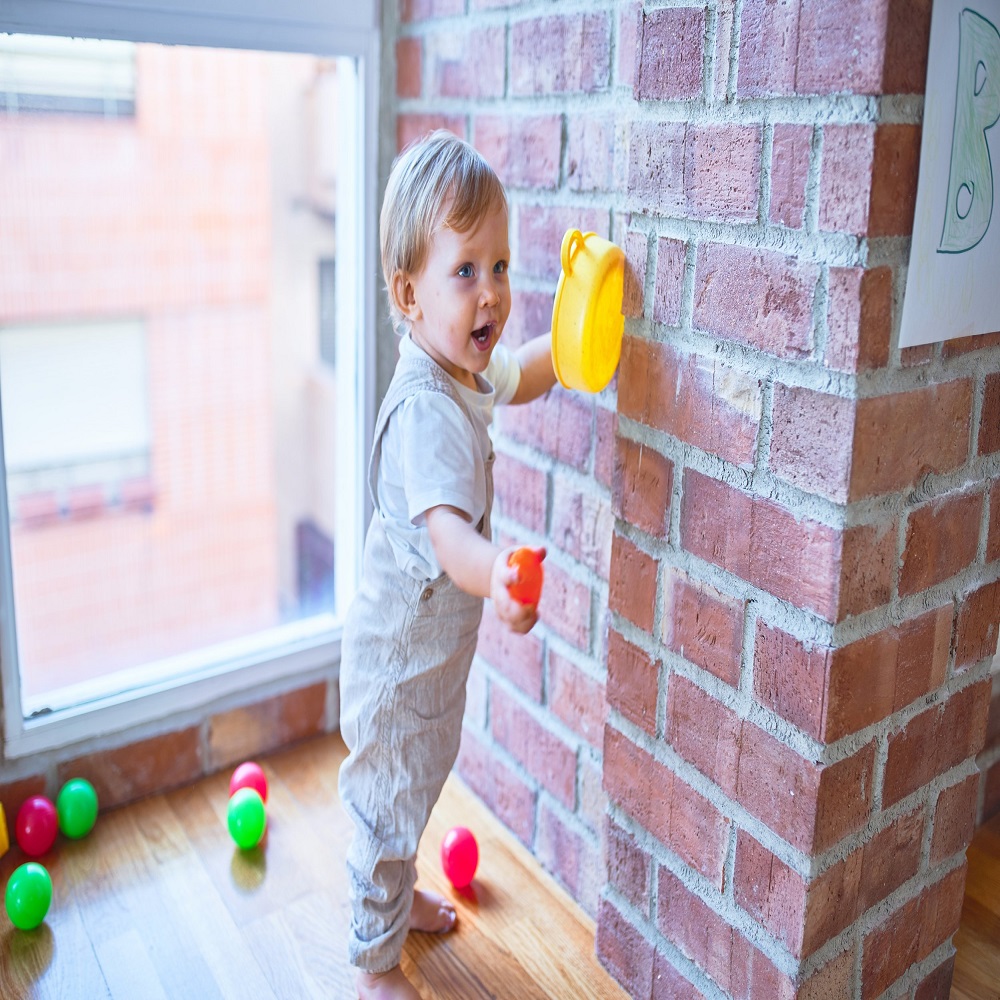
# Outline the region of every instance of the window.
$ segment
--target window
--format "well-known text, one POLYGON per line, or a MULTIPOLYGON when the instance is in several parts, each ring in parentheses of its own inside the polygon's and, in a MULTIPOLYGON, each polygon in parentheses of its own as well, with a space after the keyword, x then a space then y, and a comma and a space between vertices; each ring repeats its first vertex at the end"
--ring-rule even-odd
POLYGON ((338 656, 340 623, 356 579, 366 512, 363 468, 371 411, 373 279, 359 264, 373 256, 375 23, 373 2, 264 4, 254 17, 229 0, 213 0, 195 16, 181 8, 65 0, 60 25, 46 24, 29 0, 14 0, 1 15, 0 53, 0 143, 19 152, 0 161, 0 231, 0 408, 4 489, 0 497, 0 604, 6 753, 15 756, 205 704, 231 693, 330 667, 338 656), (83 40, 48 36, 64 28, 83 40))

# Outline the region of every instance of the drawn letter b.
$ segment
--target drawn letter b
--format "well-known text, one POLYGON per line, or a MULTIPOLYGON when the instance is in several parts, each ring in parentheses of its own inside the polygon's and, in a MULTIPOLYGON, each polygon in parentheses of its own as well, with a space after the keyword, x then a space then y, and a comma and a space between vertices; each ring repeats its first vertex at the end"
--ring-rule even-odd
POLYGON ((994 197, 993 175, 986 133, 1000 118, 1000 33, 993 24, 967 7, 961 12, 957 93, 948 190, 943 231, 938 253, 960 253, 970 250, 982 240, 990 224, 994 197))

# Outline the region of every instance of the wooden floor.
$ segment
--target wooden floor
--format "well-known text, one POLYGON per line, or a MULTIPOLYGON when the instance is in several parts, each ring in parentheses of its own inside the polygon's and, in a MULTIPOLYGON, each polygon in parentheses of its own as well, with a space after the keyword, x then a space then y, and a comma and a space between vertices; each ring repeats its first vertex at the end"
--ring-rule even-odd
POLYGON ((1000 815, 978 829, 967 853, 969 868, 960 930, 954 939, 957 951, 950 1000, 1000 1000, 1000 815))
MULTIPOLYGON (((343 859, 351 830, 336 795, 337 769, 345 751, 338 737, 332 735, 262 760, 270 784, 267 837, 259 849, 245 853, 235 849, 225 826, 229 773, 216 775, 190 787, 101 815, 92 834, 77 843, 61 839, 43 861, 52 876, 55 898, 45 923, 33 932, 18 931, 0 911, 0 998, 187 1000, 276 998, 342 1000, 353 996, 353 975, 346 961, 347 900, 343 859)), ((555 883, 542 874, 526 850, 452 778, 431 820, 419 854, 421 884, 455 898, 460 924, 450 936, 410 935, 403 966, 428 1000, 625 998, 594 957, 594 924, 555 883), (458 823, 472 828, 480 843, 480 869, 471 889, 461 896, 445 882, 436 856, 445 830, 458 823)), ((15 844, 0 862, 2 885, 24 857, 15 844)))

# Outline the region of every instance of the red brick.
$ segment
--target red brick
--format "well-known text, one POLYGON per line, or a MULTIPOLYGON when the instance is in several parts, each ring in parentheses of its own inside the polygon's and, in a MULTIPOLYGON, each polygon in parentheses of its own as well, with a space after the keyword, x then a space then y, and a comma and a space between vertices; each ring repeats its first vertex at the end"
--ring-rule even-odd
POLYGON ((921 143, 921 129, 918 125, 896 124, 878 125, 875 133, 870 215, 867 235, 872 237, 907 236, 912 234, 921 143))
POLYGON ((90 781, 96 790, 101 809, 107 809, 134 801, 147 795, 187 784, 202 776, 207 769, 202 756, 200 731, 196 726, 139 741, 120 748, 94 752, 60 765, 60 778, 83 777, 90 781))
POLYGON ((673 326, 679 325, 681 318, 681 306, 683 291, 687 245, 683 241, 662 237, 657 240, 656 255, 655 283, 652 312, 652 317, 655 322, 673 326))
MULTIPOLYGON (((57 792, 49 788, 44 773, 6 782, 0 784, 0 806, 3 810, 7 828, 9 844, 15 844, 16 821, 19 810, 26 799, 36 795, 46 795, 54 802, 57 792)), ((87 762, 87 757, 71 762, 75 769, 68 777, 84 776, 79 767, 87 762)))
POLYGON ((888 364, 893 305, 892 268, 880 267, 870 270, 855 268, 831 268, 829 274, 827 323, 828 331, 825 362, 829 368, 852 373, 882 368, 888 364))
POLYGON ((980 588, 965 597, 959 609, 956 630, 955 668, 960 669, 974 664, 997 653, 1000 618, 1000 580, 980 588))
POLYGON ((605 580, 609 579, 610 571, 614 518, 609 500, 604 496, 590 491, 582 492, 575 486, 578 481, 557 472, 554 476, 551 538, 561 549, 605 580))
POLYGON ((620 413, 734 463, 748 466, 753 464, 761 412, 760 386, 758 381, 722 364, 716 357, 682 353, 671 345, 628 336, 623 341, 618 404, 620 413))
POLYGON ((983 493, 977 492, 972 494, 944 496, 911 511, 908 519, 905 547, 900 571, 899 590, 901 596, 913 594, 926 589, 955 575, 976 559, 983 506, 983 493))
POLYGON ((643 15, 641 2, 626 2, 620 7, 617 51, 618 57, 615 74, 615 83, 633 88, 636 74, 639 30, 643 15))
POLYGON ((651 735, 656 735, 660 663, 612 629, 608 637, 607 676, 607 699, 610 707, 617 710, 627 719, 651 735))
POLYGON ((916 618, 836 649, 804 643, 759 621, 755 651, 754 689, 759 700, 815 738, 827 744, 884 719, 944 683, 950 648, 952 607, 950 603, 916 618))
POLYGON ((978 445, 978 454, 983 455, 992 454, 1000 451, 1000 373, 993 373, 986 376, 984 386, 978 445))
POLYGON ((964 864, 924 890, 917 897, 902 905, 881 924, 865 936, 863 944, 862 975, 862 998, 868 1000, 879 996, 915 963, 920 962, 951 937, 958 929, 964 892, 966 869, 964 864))
POLYGON ((555 115, 524 117, 481 115, 474 120, 473 143, 494 169, 506 187, 555 190, 559 183, 562 131, 561 116, 555 115))
MULTIPOLYGON (((503 332, 504 341, 508 348, 515 349, 537 336, 550 330, 553 301, 552 292, 541 292, 523 289, 512 289, 512 300, 511 311, 503 332)), ((534 410, 539 405, 546 406, 559 391, 548 393, 544 401, 536 402, 533 407, 505 407, 501 409, 501 415, 534 410)))
POLYGON ((673 463, 654 449, 626 438, 618 438, 615 454, 615 468, 613 486, 614 512, 625 521, 652 535, 662 538, 666 536, 673 480, 673 463))
POLYGON ((592 678, 572 662, 554 651, 549 650, 549 692, 548 703, 554 715, 592 746, 600 750, 603 744, 603 733, 607 712, 607 702, 604 684, 592 678))
POLYGON ((838 620, 839 597, 843 536, 838 530, 816 522, 797 519, 791 512, 768 500, 751 496, 692 470, 685 470, 680 529, 681 543, 684 549, 797 606, 814 611, 828 621, 838 620))
POLYGON ((846 529, 843 537, 841 581, 837 614, 840 620, 886 604, 891 600, 896 565, 897 529, 895 522, 884 524, 861 525, 846 529))
POLYGON ((442 128, 450 131, 461 138, 466 138, 464 116, 435 113, 412 113, 398 115, 396 121, 396 151, 401 151, 411 144, 435 129, 442 128))
POLYGON ((813 345, 813 302, 819 275, 818 267, 812 263, 772 251, 706 243, 699 248, 695 275, 694 326, 703 331, 740 342, 781 357, 796 358, 809 354, 813 345))
POLYGON ((810 883, 808 887, 801 955, 811 954, 841 932, 858 918, 917 874, 920 864, 923 830, 922 811, 918 810, 897 820, 810 883))
POLYGON ((738 830, 733 877, 734 900, 784 945, 795 957, 801 957, 803 932, 805 924, 806 886, 802 877, 744 830, 738 830))
POLYGON ((983 743, 990 697, 990 684, 988 680, 973 684, 911 719, 902 730, 890 736, 884 777, 883 806, 887 808, 978 753, 983 743))
POLYGON ((428 35, 425 41, 425 53, 429 68, 428 73, 430 95, 434 97, 476 99, 503 97, 505 87, 505 68, 503 60, 496 55, 505 51, 505 29, 501 25, 466 30, 451 30, 428 35))
POLYGON ((686 217, 688 213, 685 184, 686 143, 687 127, 682 123, 653 121, 649 122, 633 122, 629 129, 627 175, 627 190, 630 200, 639 211, 680 218, 686 217))
POLYGON ((953 979, 955 962, 955 955, 951 955, 917 985, 913 993, 913 1000, 950 1000, 953 979))
POLYGON ((706 585, 695 582, 679 571, 672 571, 666 581, 663 618, 664 642, 671 650, 734 687, 739 684, 742 644, 743 622, 745 603, 728 598, 706 585))
MULTIPOLYGON (((547 16, 514 22, 511 31, 510 89, 514 96, 536 96, 571 93, 591 93, 606 88, 610 78, 611 29, 609 16, 604 13, 547 16)), ((497 59, 501 72, 505 61, 497 59)))
POLYGON ((795 93, 795 79, 799 34, 800 0, 746 0, 742 8, 740 26, 740 41, 737 96, 741 98, 789 95, 795 93))
POLYGON ((590 588, 574 579, 557 566, 552 560, 546 562, 543 595, 539 605, 540 618, 547 626, 577 649, 586 651, 590 648, 592 595, 590 588))
POLYGON ((624 248, 626 261, 625 266, 623 298, 621 310, 624 316, 628 318, 642 317, 643 313, 643 300, 649 244, 648 234, 631 230, 625 236, 624 248))
POLYGON ((654 959, 652 991, 650 1000, 706 1000, 704 994, 699 990, 659 952, 655 952, 654 959))
POLYGON ((412 37, 405 37, 398 40, 396 44, 396 96, 402 98, 415 98, 420 96, 422 91, 422 39, 412 37))
POLYGON ((530 406, 501 407, 500 424, 505 434, 517 441, 537 449, 559 462, 582 472, 586 471, 590 457, 594 418, 594 402, 586 395, 557 387, 530 406))
POLYGON ((602 899, 598 913, 595 947, 597 956, 602 964, 628 992, 633 997, 649 997, 651 993, 654 956, 653 947, 641 933, 608 899, 602 899))
POLYGON ((717 103, 728 99, 731 68, 731 58, 735 28, 735 0, 726 0, 717 7, 714 58, 714 70, 710 84, 709 98, 717 103))
POLYGON ((972 385, 969 379, 960 379, 911 391, 860 399, 857 405, 854 458, 849 499, 853 501, 908 489, 929 473, 951 472, 965 463, 968 453, 971 427, 972 385))
POLYGON ((773 389, 773 414, 769 466, 777 476, 807 492, 820 494, 838 503, 847 501, 853 448, 854 417, 856 404, 854 400, 801 387, 789 386, 776 382, 773 389))
POLYGON ((514 633, 496 617, 491 606, 487 603, 480 628, 477 653, 498 672, 512 682, 517 688, 537 702, 541 702, 543 691, 543 663, 544 643, 532 633, 520 635, 514 633))
POLYGON ((459 774, 467 785, 487 806, 525 845, 530 846, 533 841, 537 792, 526 784, 515 772, 499 759, 490 747, 465 726, 456 767, 459 774))
POLYGON ((845 93, 878 95, 882 93, 882 75, 885 58, 886 34, 886 0, 841 0, 836 4, 829 5, 804 2, 800 4, 801 15, 799 23, 795 91, 800 94, 822 94, 845 93))
POLYGON ((570 190, 580 192, 609 191, 614 189, 615 120, 610 117, 603 117, 589 113, 585 115, 571 115, 567 124, 567 143, 566 184, 570 190))
POLYGON ((326 683, 320 682, 301 689, 269 698, 265 701, 212 715, 209 721, 208 751, 210 770, 245 759, 251 755, 279 748, 302 739, 319 735, 324 732, 326 720, 326 683))
POLYGON ((965 852, 971 841, 975 830, 980 776, 976 773, 957 783, 942 790, 938 796, 934 813, 930 863, 933 867, 952 855, 965 852))
POLYGON ((519 235, 516 256, 518 270, 527 275, 556 283, 561 271, 560 256, 561 244, 566 231, 573 228, 586 232, 592 231, 603 237, 608 236, 608 213, 595 208, 530 206, 524 206, 517 209, 519 235))
POLYGON ((643 14, 639 30, 638 67, 634 87, 634 97, 638 100, 678 100, 700 97, 702 92, 703 46, 705 35, 705 10, 701 8, 676 8, 656 10, 643 14))
POLYGON ((575 806, 576 752, 549 730, 512 696, 499 686, 493 686, 491 708, 492 734, 497 743, 521 763, 533 778, 568 809, 572 810, 575 806))
POLYGON ((635 625, 652 635, 656 609, 656 598, 658 563, 656 559, 641 550, 624 536, 616 533, 613 540, 609 600, 610 609, 622 615, 635 625))
POLYGON ((794 985, 758 950, 736 929, 730 926, 718 912, 689 889, 669 870, 659 869, 657 922, 661 933, 675 944, 681 952, 703 969, 726 995, 737 1000, 757 1000, 765 997, 769 1000, 791 1000, 795 995, 794 985))
POLYGON ((855 949, 853 944, 849 949, 829 961, 818 969, 804 982, 800 985, 796 994, 796 1000, 834 1000, 850 996, 853 990, 856 959, 855 949))
POLYGON ((595 411, 596 419, 596 430, 594 438, 594 474, 597 481, 610 490, 613 486, 615 459, 615 446, 617 434, 617 413, 613 410, 598 406, 595 411))
POLYGON ((780 836, 799 850, 822 851, 865 824, 871 807, 871 789, 874 753, 872 744, 837 764, 825 766, 801 758, 795 751, 736 714, 689 681, 675 674, 668 681, 667 738, 679 754, 780 836))
POLYGON ((547 493, 547 477, 544 470, 532 467, 505 453, 497 452, 495 463, 495 511, 538 533, 544 533, 546 525, 547 493))
POLYGON ((867 124, 826 125, 823 130, 818 222, 820 230, 847 233, 860 236, 868 233, 870 210, 873 162, 875 154, 875 127, 867 124))
POLYGON ((610 798, 684 862, 706 877, 712 884, 721 889, 730 821, 707 800, 671 771, 620 733, 608 726, 605 732, 604 757, 604 783, 610 798))
POLYGON ((886 36, 886 53, 882 84, 882 94, 924 94, 926 89, 927 60, 929 45, 931 14, 931 0, 889 0, 886 36))
POLYGON ((732 222, 756 220, 759 190, 761 134, 758 126, 726 125, 685 125, 680 123, 636 122, 630 128, 627 187, 631 202, 640 210, 668 216, 732 222))
POLYGON ((589 838, 579 832, 578 828, 569 826, 544 798, 540 804, 537 836, 534 853, 545 869, 552 873, 558 882, 567 889, 574 898, 583 905, 584 901, 596 900, 602 886, 595 885, 594 875, 599 867, 599 849, 589 838))
POLYGON ((690 217, 706 220, 732 222, 756 222, 758 213, 762 136, 759 127, 738 125, 692 125, 687 129, 684 180, 687 212, 690 217))
POLYGON ((962 356, 974 352, 1000 346, 1000 330, 998 332, 955 338, 946 341, 941 344, 941 358, 946 359, 962 356))
POLYGON ((990 495, 988 536, 987 540, 986 557, 988 563, 1000 558, 1000 483, 994 481, 991 487, 990 495))
POLYGON ((631 904, 644 913, 648 913, 651 890, 651 855, 642 849, 631 834, 608 818, 607 825, 607 858, 608 882, 618 890, 631 904))
POLYGON ((803 225, 813 132, 812 125, 775 124, 773 130, 771 169, 771 191, 769 217, 771 222, 799 230, 803 225))
POLYGON ((464 0, 400 0, 400 17, 403 22, 409 22, 459 14, 464 11, 464 0))

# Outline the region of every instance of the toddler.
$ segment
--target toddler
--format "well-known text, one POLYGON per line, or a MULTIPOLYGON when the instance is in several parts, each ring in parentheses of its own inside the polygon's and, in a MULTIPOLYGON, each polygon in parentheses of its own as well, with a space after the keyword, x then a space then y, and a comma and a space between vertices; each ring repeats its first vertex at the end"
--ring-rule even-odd
POLYGON ((517 574, 506 564, 511 551, 493 544, 490 526, 493 454, 489 430, 494 405, 527 402, 547 392, 554 383, 550 335, 535 338, 512 353, 498 343, 510 311, 508 209, 504 187, 487 163, 470 145, 441 130, 406 149, 392 165, 380 219, 382 265, 393 322, 401 337, 398 363, 377 419, 368 475, 375 510, 365 543, 362 579, 344 630, 341 670, 341 730, 350 753, 340 772, 340 795, 356 829, 347 859, 353 908, 349 945, 359 998, 420 998, 400 968, 401 950, 408 930, 443 933, 453 929, 457 912, 446 898, 414 888, 417 845, 459 749, 468 673, 475 651, 484 598, 491 597, 497 617, 516 633, 527 633, 537 621, 536 607, 517 603, 506 590, 517 574))

